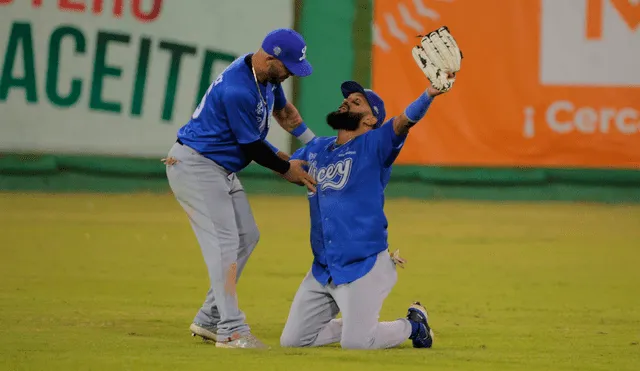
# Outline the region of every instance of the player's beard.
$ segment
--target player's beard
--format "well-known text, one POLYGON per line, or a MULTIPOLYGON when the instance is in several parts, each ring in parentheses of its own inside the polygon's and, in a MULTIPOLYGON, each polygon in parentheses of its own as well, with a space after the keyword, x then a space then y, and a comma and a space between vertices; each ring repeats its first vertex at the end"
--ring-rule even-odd
POLYGON ((355 113, 347 111, 343 112, 335 111, 327 114, 327 124, 335 130, 339 130, 354 131, 358 130, 363 114, 359 113, 355 113))
POLYGON ((276 66, 270 65, 268 71, 268 82, 275 85, 275 84, 279 84, 283 82, 283 81, 287 79, 281 75, 280 74, 276 66))

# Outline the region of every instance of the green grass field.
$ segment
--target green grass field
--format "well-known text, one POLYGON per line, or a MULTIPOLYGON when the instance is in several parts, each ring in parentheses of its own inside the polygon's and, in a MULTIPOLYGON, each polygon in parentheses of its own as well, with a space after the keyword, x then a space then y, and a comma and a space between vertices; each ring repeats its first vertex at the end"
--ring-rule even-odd
POLYGON ((292 297, 312 260, 308 240, 308 211, 304 198, 250 197, 263 236, 238 286, 240 302, 255 333, 273 348, 266 351, 219 349, 190 336, 188 327, 207 290, 208 281, 199 250, 185 215, 170 195, 48 195, 0 193, 0 370, 269 370, 405 370, 636 370, 640 369, 640 206, 573 204, 387 201, 392 249, 399 248, 408 262, 381 313, 383 321, 404 316, 411 301, 418 299, 427 305, 437 338, 432 350, 415 350, 408 341, 399 349, 376 351, 345 351, 337 347, 314 349, 281 349, 278 343, 292 297))

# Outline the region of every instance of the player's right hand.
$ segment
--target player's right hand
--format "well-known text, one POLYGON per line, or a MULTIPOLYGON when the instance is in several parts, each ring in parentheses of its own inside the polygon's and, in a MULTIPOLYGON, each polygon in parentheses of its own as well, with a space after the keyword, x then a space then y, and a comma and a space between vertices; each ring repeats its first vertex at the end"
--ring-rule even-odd
POLYGON ((304 170, 304 166, 308 166, 308 163, 306 161, 298 160, 289 160, 290 168, 283 176, 286 180, 292 183, 306 186, 309 191, 315 193, 316 191, 316 186, 317 182, 304 170))

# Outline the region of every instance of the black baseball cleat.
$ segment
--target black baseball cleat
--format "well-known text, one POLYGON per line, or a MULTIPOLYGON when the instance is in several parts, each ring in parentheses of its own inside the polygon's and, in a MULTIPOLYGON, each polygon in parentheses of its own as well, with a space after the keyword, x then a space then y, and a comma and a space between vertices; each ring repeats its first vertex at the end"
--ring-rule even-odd
POLYGON ((421 302, 415 302, 409 307, 406 319, 410 321, 419 324, 419 330, 409 338, 412 340, 413 348, 431 348, 434 340, 434 334, 428 323, 428 314, 426 308, 419 303, 421 302))

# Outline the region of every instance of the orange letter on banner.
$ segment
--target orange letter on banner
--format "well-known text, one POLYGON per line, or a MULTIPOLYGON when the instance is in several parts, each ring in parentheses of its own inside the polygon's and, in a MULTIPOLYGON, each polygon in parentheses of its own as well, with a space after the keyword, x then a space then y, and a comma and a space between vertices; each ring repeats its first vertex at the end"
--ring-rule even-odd
POLYGON ((147 13, 142 13, 141 6, 142 0, 134 0, 132 3, 132 10, 134 15, 139 21, 144 22, 149 22, 155 20, 158 16, 161 10, 162 4, 162 0, 153 0, 153 6, 151 11, 147 13))
POLYGON ((587 31, 587 39, 600 39, 602 36, 603 12, 602 10, 603 6, 603 0, 588 0, 587 5, 586 19, 587 31))
MULTIPOLYGON (((587 5, 587 13, 586 17, 587 31, 587 39, 600 39, 602 36, 603 12, 604 0, 588 0, 587 5)), ((632 4, 630 0, 609 0, 632 32, 640 25, 640 3, 632 4)))
POLYGON ((85 8, 85 5, 83 1, 77 2, 75 2, 71 0, 60 0, 59 3, 59 8, 62 10, 67 10, 80 12, 84 12, 85 8))
POLYGON ((0 0, 0 5, 7 5, 11 4, 13 0, 0 0))
POLYGON ((640 23, 640 3, 637 2, 635 5, 631 3, 631 0, 610 0, 618 11, 623 19, 627 24, 632 31, 636 29, 640 23))

